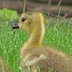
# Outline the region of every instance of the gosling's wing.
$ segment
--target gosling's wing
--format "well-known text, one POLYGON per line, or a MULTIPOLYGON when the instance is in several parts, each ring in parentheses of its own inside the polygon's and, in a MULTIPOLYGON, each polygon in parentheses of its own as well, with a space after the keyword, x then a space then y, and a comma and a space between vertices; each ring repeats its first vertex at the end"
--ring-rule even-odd
POLYGON ((52 68, 53 72, 57 71, 58 72, 68 72, 66 71, 72 72, 72 63, 68 57, 63 53, 51 48, 51 47, 46 48, 44 47, 39 47, 40 48, 38 48, 38 47, 34 48, 29 51, 28 52, 27 54, 21 62, 22 67, 25 68, 26 67, 27 69, 27 66, 31 68, 33 70, 38 70, 39 67, 42 71, 46 72, 51 68, 52 68), (24 64, 25 67, 23 67, 24 64), (68 69, 67 70, 67 68, 68 68, 68 69))

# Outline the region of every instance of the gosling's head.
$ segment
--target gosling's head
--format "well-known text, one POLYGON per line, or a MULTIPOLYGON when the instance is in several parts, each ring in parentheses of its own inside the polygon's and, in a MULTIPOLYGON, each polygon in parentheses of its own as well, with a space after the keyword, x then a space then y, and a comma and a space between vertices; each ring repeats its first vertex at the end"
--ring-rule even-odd
POLYGON ((19 28, 26 31, 26 32, 31 33, 33 32, 31 31, 33 31, 41 25, 39 24, 43 24, 43 17, 42 13, 38 12, 25 12, 27 13, 23 13, 20 18, 19 21, 19 23, 14 25, 12 28, 19 28))

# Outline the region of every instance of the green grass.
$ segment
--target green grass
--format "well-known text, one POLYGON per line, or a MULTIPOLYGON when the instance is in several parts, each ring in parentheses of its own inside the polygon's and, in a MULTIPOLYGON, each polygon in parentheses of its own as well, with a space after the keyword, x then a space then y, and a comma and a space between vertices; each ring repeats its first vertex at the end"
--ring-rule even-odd
POLYGON ((16 11, 6 9, 5 7, 4 9, 0 9, 0 19, 7 20, 9 20, 18 19, 19 17, 16 11))
MULTIPOLYGON (((11 27, 11 22, 9 20, 12 18, 10 16, 10 19, 9 18, 7 22, 4 18, 4 20, 0 20, 0 56, 2 56, 4 60, 5 60, 12 71, 13 72, 22 72, 20 65, 20 49, 23 44, 28 38, 28 34, 21 30, 13 30, 11 27)), ((54 24, 52 21, 48 21, 48 25, 47 23, 48 26, 46 27, 46 31, 44 39, 44 44, 52 46, 54 46, 58 49, 66 53, 71 57, 72 55, 72 23, 71 25, 72 21, 71 19, 68 23, 67 20, 61 20, 59 21, 54 24)), ((14 21, 13 22, 14 24, 14 21)))
POLYGON ((53 27, 51 25, 50 27, 51 23, 53 26, 52 22, 51 22, 47 25, 50 25, 48 27, 46 31, 45 39, 44 40, 45 44, 48 44, 56 47, 60 50, 66 53, 70 56, 72 56, 72 23, 71 25, 72 20, 69 21, 65 20, 61 20, 57 22, 53 27))

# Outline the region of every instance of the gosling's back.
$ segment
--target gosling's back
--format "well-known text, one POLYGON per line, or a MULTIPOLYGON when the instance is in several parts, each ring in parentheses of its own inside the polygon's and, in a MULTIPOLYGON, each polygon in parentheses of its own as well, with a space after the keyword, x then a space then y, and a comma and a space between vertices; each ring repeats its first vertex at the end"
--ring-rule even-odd
POLYGON ((70 59, 63 53, 56 50, 51 47, 46 47, 40 46, 36 47, 35 45, 35 47, 33 46, 29 48, 32 49, 24 53, 24 56, 22 60, 21 61, 22 69, 28 72, 29 72, 27 68, 27 67, 31 67, 29 68, 33 71, 30 72, 40 72, 38 70, 40 69, 41 72, 49 72, 51 69, 51 72, 72 72, 72 63, 70 59))

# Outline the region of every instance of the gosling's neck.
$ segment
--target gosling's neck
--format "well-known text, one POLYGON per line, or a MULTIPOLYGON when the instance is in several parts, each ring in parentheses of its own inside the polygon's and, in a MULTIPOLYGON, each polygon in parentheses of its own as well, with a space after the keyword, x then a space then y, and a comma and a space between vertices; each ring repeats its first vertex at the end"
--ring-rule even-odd
POLYGON ((25 41, 25 43, 21 49, 21 53, 20 51, 21 55, 21 59, 26 53, 28 53, 29 50, 32 50, 30 49, 35 47, 34 46, 36 47, 37 46, 41 46, 42 44, 43 39, 44 35, 44 29, 45 31, 44 26, 44 21, 42 15, 40 14, 41 15, 37 23, 37 25, 34 29, 30 35, 29 39, 28 39, 26 43, 25 41), (33 46, 33 47, 32 47, 32 46, 33 46))
POLYGON ((37 22, 37 27, 33 30, 33 32, 30 34, 30 38, 27 40, 27 42, 24 44, 24 47, 26 45, 26 46, 29 46, 29 45, 41 45, 42 44, 43 38, 44 37, 44 30, 46 30, 44 29, 44 21, 42 15, 40 14, 40 19, 39 22, 37 22), (38 24, 39 23, 39 24, 38 24))
POLYGON ((29 39, 27 42, 28 43, 32 45, 41 45, 43 40, 44 33, 44 29, 42 25, 39 26, 39 27, 34 30, 29 39))

